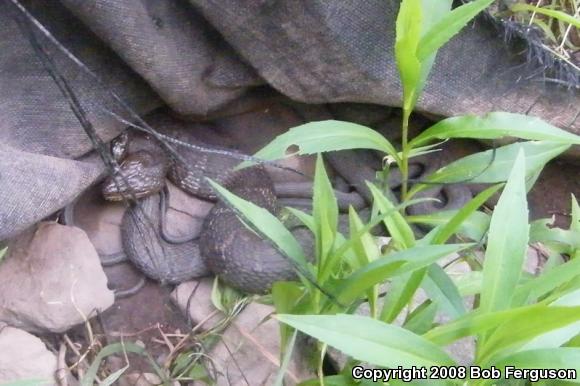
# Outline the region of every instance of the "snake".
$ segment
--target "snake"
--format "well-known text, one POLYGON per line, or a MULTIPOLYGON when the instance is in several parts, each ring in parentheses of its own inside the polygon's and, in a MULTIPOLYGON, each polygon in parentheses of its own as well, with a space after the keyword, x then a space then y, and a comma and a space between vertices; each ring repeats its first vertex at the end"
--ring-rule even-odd
MULTIPOLYGON (((106 180, 101 191, 107 200, 118 201, 129 196, 138 200, 125 212, 121 226, 121 233, 124 252, 132 263, 148 277, 166 284, 176 284, 213 273, 230 286, 247 293, 264 293, 270 290, 275 281, 297 280, 296 266, 269 241, 244 224, 235 209, 220 199, 206 180, 211 178, 234 194, 278 216, 281 208, 279 195, 306 197, 312 193, 312 184, 290 183, 275 185, 265 167, 260 165, 234 170, 240 162, 240 157, 231 157, 235 150, 201 142, 188 132, 164 130, 166 135, 214 152, 207 152, 177 147, 179 159, 169 156, 155 140, 147 136, 132 138, 128 147, 128 136, 113 144, 112 153, 122 159, 119 172, 106 180), (175 240, 168 236, 164 226, 164 219, 167 208, 167 191, 164 186, 166 178, 178 187, 192 196, 216 202, 205 219, 199 236, 175 240)), ((359 209, 373 201, 365 181, 375 181, 376 171, 358 151, 339 151, 325 154, 329 163, 357 194, 338 191, 338 202, 342 209, 352 205, 359 209)), ((446 185, 426 189, 420 196, 441 196, 443 204, 434 204, 430 201, 419 203, 408 209, 411 214, 430 213, 439 210, 458 209, 471 198, 471 191, 460 185, 446 185)), ((410 164, 410 176, 427 175, 441 166, 433 161, 419 161, 410 164)), ((292 231, 308 256, 312 254, 313 242, 311 233, 302 227, 292 231)), ((401 185, 401 174, 397 170, 389 175, 389 198, 396 200, 391 190, 401 185)))
MULTIPOLYGON (((207 152, 176 147, 180 159, 170 157, 156 141, 148 136, 131 137, 127 150, 113 142, 112 153, 122 159, 119 172, 106 179, 102 188, 102 193, 106 200, 117 201, 130 197, 137 200, 124 214, 121 224, 121 236, 124 252, 130 261, 148 277, 165 284, 176 284, 213 273, 230 286, 247 293, 266 293, 276 281, 297 279, 296 267, 268 241, 246 226, 232 207, 221 201, 207 182, 207 177, 228 189, 233 194, 267 210, 275 216, 280 214, 281 205, 277 196, 305 197, 312 195, 312 183, 284 183, 274 184, 264 165, 257 165, 238 170, 233 170, 240 162, 233 149, 202 143, 189 133, 182 130, 172 131, 165 129, 164 134, 188 144, 212 150, 207 152), (164 219, 167 208, 167 191, 164 186, 166 178, 189 195, 216 202, 205 219, 199 236, 175 240, 165 231, 164 219)), ((366 204, 358 194, 337 191, 338 204, 343 210, 351 206, 360 209, 366 204)), ((301 226, 292 231, 308 255, 312 255, 313 242, 311 233, 301 226)))

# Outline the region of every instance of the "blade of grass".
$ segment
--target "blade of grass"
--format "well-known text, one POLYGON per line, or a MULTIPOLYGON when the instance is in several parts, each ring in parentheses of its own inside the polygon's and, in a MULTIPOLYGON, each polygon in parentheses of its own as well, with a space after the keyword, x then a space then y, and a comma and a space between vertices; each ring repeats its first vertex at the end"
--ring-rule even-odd
POLYGON ((549 9, 541 7, 537 7, 532 5, 526 4, 518 3, 511 6, 510 10, 514 12, 526 11, 530 11, 542 14, 562 21, 570 24, 576 27, 576 28, 580 28, 580 20, 571 15, 561 11, 549 9))
MULTIPOLYGON (((477 241, 481 240, 487 230, 488 230, 490 221, 490 216, 482 212, 476 211, 463 222, 457 232, 473 240, 477 241)), ((407 216, 406 218, 409 223, 417 223, 440 227, 444 226, 457 214, 458 210, 452 210, 450 211, 444 211, 433 213, 426 215, 419 215, 407 216)), ((433 238, 438 231, 433 235, 433 238)))
POLYGON ((425 267, 431 264, 440 258, 459 251, 470 246, 470 244, 449 244, 445 245, 419 246, 398 252, 392 253, 375 261, 356 271, 344 281, 338 288, 336 292, 337 298, 341 304, 349 304, 357 299, 366 289, 391 277, 411 272, 425 267))
POLYGON ((559 307, 552 306, 544 308, 541 312, 536 311, 528 314, 523 318, 521 314, 509 320, 497 328, 482 345, 476 361, 480 363, 485 363, 490 361, 494 356, 509 354, 534 338, 551 331, 556 330, 576 322, 580 321, 580 307, 559 307))
POLYGON ((472 19, 495 0, 476 0, 458 7, 448 13, 425 33, 418 45, 417 52, 417 57, 420 63, 435 53, 454 36, 472 19))
POLYGON ((212 180, 208 179, 209 183, 219 196, 221 198, 231 204, 257 231, 276 244, 277 247, 302 267, 306 267, 306 258, 302 249, 299 243, 294 237, 274 215, 267 210, 240 198, 230 192, 212 180))
MULTIPOLYGON (((468 180, 472 183, 498 183, 506 181, 513 166, 520 149, 525 151, 526 177, 540 169, 549 161, 568 149, 570 145, 551 142, 523 142, 503 146, 495 149, 495 156, 493 149, 471 155, 460 159, 440 169, 426 179, 430 182, 443 182, 450 183, 468 180)), ((410 196, 427 187, 427 185, 416 184, 411 191, 410 196)))
POLYGON ((412 111, 418 97, 422 75, 421 72, 421 64, 416 54, 421 35, 421 28, 423 20, 422 9, 420 0, 404 0, 401 1, 396 23, 395 57, 403 89, 403 109, 408 112, 412 111))
POLYGON ((426 272, 426 268, 422 268, 420 269, 397 277, 392 280, 386 295, 379 319, 384 322, 391 323, 395 320, 400 313, 412 299, 424 278, 426 272))
POLYGON ((334 195, 334 191, 323 164, 322 158, 319 153, 316 161, 313 194, 313 215, 315 227, 316 255, 319 266, 323 266, 325 263, 334 246, 338 223, 338 207, 336 198, 334 195))
MULTIPOLYGON (((506 366, 511 366, 520 369, 564 369, 575 370, 577 374, 580 374, 580 348, 556 348, 552 349, 545 349, 524 351, 520 352, 500 358, 491 363, 491 365, 503 370, 506 366)), ((580 379, 576 378, 573 382, 580 383, 580 379)))
POLYGON ((108 356, 120 353, 134 353, 145 357, 156 373, 160 378, 164 380, 164 373, 143 347, 137 345, 133 343, 125 342, 127 343, 114 343, 106 346, 99 352, 86 372, 85 375, 81 381, 81 386, 93 386, 95 383, 95 378, 103 360, 108 356))
POLYGON ((480 308, 483 312, 490 312, 509 308, 512 304, 513 294, 521 274, 527 249, 529 227, 528 222, 528 215, 525 186, 525 163, 524 152, 520 150, 505 188, 492 215, 483 269, 483 278, 480 308))
POLYGON ((519 286, 516 290, 514 298, 522 304, 527 301, 535 301, 553 291, 564 284, 580 277, 580 259, 574 259, 555 267, 548 271, 543 273, 539 276, 532 279, 519 286))
POLYGON ((480 207, 494 194, 504 185, 502 184, 497 184, 481 192, 477 195, 464 206, 440 228, 438 233, 435 236, 432 242, 434 244, 439 244, 444 243, 459 230, 463 223, 480 207))
POLYGON ((439 304, 439 308, 443 310, 453 319, 464 315, 466 311, 463 299, 456 285, 442 268, 438 264, 434 264, 429 267, 427 276, 423 282, 423 287, 431 299, 435 301, 439 304))
POLYGON ((489 139, 496 139, 504 137, 512 137, 529 140, 549 141, 564 144, 580 144, 580 136, 574 134, 558 128, 536 117, 506 112, 492 112, 482 116, 470 115, 446 118, 438 122, 421 133, 410 142, 413 147, 420 146, 435 139, 466 138, 489 139))
POLYGON ((416 366, 451 365, 455 362, 438 346, 403 328, 381 322, 371 318, 353 315, 276 315, 277 319, 337 349, 358 360, 370 363, 378 366, 391 367, 401 366, 405 367, 416 366))
POLYGON ((393 211, 395 207, 391 201, 387 199, 375 185, 371 183, 367 183, 368 186, 373 196, 373 201, 381 213, 392 212, 391 216, 385 217, 384 222, 391 236, 402 248, 411 248, 415 243, 415 239, 412 228, 408 224, 403 216, 399 212, 393 211))

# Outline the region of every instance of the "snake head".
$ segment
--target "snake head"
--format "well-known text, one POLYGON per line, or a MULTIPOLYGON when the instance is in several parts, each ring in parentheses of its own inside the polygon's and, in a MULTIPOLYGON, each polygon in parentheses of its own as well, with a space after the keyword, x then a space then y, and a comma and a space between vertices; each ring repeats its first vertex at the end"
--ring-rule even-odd
POLYGON ((168 164, 166 157, 159 153, 141 150, 131 154, 121 163, 119 172, 107 178, 104 183, 102 190, 103 195, 107 200, 114 201, 120 201, 124 199, 131 198, 139 199, 159 192, 163 187, 165 183, 165 175, 167 174, 168 164))

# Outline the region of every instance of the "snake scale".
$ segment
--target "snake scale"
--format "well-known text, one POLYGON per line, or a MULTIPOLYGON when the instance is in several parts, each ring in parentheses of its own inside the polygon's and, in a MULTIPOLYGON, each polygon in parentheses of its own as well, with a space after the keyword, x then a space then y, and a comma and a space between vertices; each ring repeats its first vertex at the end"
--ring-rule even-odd
MULTIPOLYGON (((197 239, 183 242, 174 242, 163 237, 161 224, 165 211, 163 187, 166 177, 184 191, 199 198, 216 201, 217 197, 205 179, 209 177, 235 194, 277 215, 280 206, 276 197, 276 189, 267 171, 260 165, 234 171, 234 167, 240 163, 240 159, 226 155, 233 150, 211 145, 212 149, 224 151, 213 153, 195 151, 187 148, 175 147, 182 160, 170 158, 155 141, 146 137, 137 137, 132 140, 121 165, 121 178, 117 175, 108 178, 103 187, 103 196, 109 200, 119 200, 132 196, 140 200, 129 208, 123 218, 121 228, 123 247, 128 258, 147 276, 163 283, 173 284, 214 273, 229 285, 247 293, 263 293, 269 290, 275 281, 296 279, 296 272, 293 266, 267 241, 245 226, 231 207, 218 200, 204 221, 201 233, 197 239), (188 163, 186 168, 181 161, 188 163)), ((363 165, 355 152, 329 152, 328 161, 369 203, 370 197, 364 180, 375 180, 374 170, 363 165)), ((448 187, 446 195, 450 199, 446 207, 433 207, 431 203, 419 204, 414 212, 430 212, 436 210, 457 208, 466 203, 472 194, 460 188, 448 187)), ((313 241, 307 230, 299 228, 292 231, 306 251, 312 251, 313 241)), ((181 132, 165 133, 189 143, 208 147, 187 133, 181 132)), ((339 203, 344 206, 361 204, 346 193, 339 193, 339 203)), ((400 185, 400 174, 392 173, 388 184, 393 188, 400 185)), ((120 156, 121 150, 113 148, 113 152, 120 156)), ((416 172, 421 166, 413 165, 416 172)), ((440 189, 433 193, 441 193, 444 189, 440 189)))

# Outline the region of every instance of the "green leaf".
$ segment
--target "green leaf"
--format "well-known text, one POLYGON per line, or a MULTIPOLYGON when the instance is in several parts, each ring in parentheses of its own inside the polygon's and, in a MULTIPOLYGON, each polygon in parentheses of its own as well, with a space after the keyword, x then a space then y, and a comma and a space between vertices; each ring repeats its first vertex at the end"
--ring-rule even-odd
POLYGON ((497 192, 502 185, 498 184, 488 188, 480 193, 454 214, 439 230, 432 242, 434 244, 439 244, 444 243, 460 229, 463 223, 475 213, 477 209, 483 205, 491 196, 497 192))
MULTIPOLYGON (((580 233, 580 206, 577 201, 575 196, 572 193, 571 214, 571 221, 570 230, 576 233, 580 233)), ((577 247, 571 257, 575 259, 580 259, 580 247, 577 247)))
POLYGON ((408 224, 403 216, 398 212, 392 210, 396 207, 391 201, 386 198, 374 184, 366 182, 373 196, 373 201, 381 213, 391 212, 393 214, 385 218, 384 222, 392 238, 403 248, 411 248, 415 243, 415 239, 412 228, 408 224))
POLYGON ((404 274, 392 280, 384 302, 380 317, 380 320, 389 323, 393 322, 404 308, 412 299, 424 278, 426 272, 426 268, 422 268, 413 272, 404 274))
POLYGON ((54 384, 54 380, 50 380, 46 379, 47 380, 37 379, 30 379, 26 380, 23 380, 13 381, 6 383, 1 383, 0 386, 45 386, 52 385, 54 384))
MULTIPOLYGON (((304 293, 304 291, 297 285, 299 283, 279 281, 273 284, 271 294, 275 309, 277 313, 295 313, 298 304, 304 293)), ((281 347, 285 347, 288 342, 291 332, 288 327, 284 325, 280 325, 281 347)))
POLYGON ((571 194, 571 222, 570 229, 571 231, 580 232, 580 206, 574 194, 571 194))
MULTIPOLYGON (((325 386, 376 386, 377 384, 370 381, 361 380, 359 384, 359 381, 354 379, 350 374, 346 375, 342 374, 337 375, 327 376, 323 378, 325 386)), ((321 386, 320 380, 317 378, 300 383, 298 386, 321 386)))
POLYGON ((418 45, 417 54, 418 60, 422 62, 424 60, 435 53, 454 36, 474 17, 495 0, 477 0, 468 3, 456 8, 452 11, 448 13, 425 33, 418 45))
POLYGON ((378 283, 382 282, 391 277, 411 272, 425 267, 431 264, 440 258, 467 248, 470 244, 448 244, 446 245, 420 246, 398 252, 392 253, 375 261, 356 271, 344 281, 338 288, 336 292, 338 301, 342 304, 349 304, 355 300, 369 288, 378 283))
POLYGON ((438 310, 437 303, 426 301, 419 306, 411 312, 404 324, 404 327, 408 330, 413 332, 417 334, 422 334, 430 330, 433 325, 434 321, 436 315, 438 310))
POLYGON ((517 349, 533 339, 541 335, 561 328, 580 321, 580 307, 561 307, 552 306, 543 308, 540 312, 531 313, 522 318, 522 315, 517 316, 500 325, 481 347, 479 354, 479 363, 489 362, 494 357, 498 355, 505 355, 517 349))
POLYGON ((296 217, 313 233, 315 232, 315 224, 313 216, 310 215, 302 211, 295 208, 287 207, 286 208, 290 213, 296 217))
POLYGON ((543 273, 539 276, 529 280, 517 288, 514 298, 519 300, 522 303, 526 301, 533 301, 538 299, 553 291, 562 285, 575 279, 580 278, 580 259, 574 259, 555 267, 548 271, 543 273))
POLYGON ((388 324, 366 317, 351 315, 306 315, 302 316, 294 315, 277 315, 279 320, 337 349, 358 360, 380 366, 393 368, 399 366, 407 367, 416 366, 453 365, 453 361, 441 348, 417 335, 400 327, 388 324))
MULTIPOLYGON (((471 239, 477 241, 481 240, 487 230, 488 230, 490 221, 490 216, 482 212, 476 211, 463 221, 457 232, 471 239)), ((458 212, 458 210, 452 210, 448 211, 442 211, 424 215, 417 215, 407 216, 406 218, 409 223, 417 223, 441 227, 448 223, 458 212)), ((432 236, 435 236, 438 231, 432 236)))
POLYGON ((541 7, 537 7, 532 5, 519 3, 511 6, 510 10, 514 12, 525 11, 535 12, 541 14, 552 17, 575 26, 576 28, 580 28, 580 19, 561 11, 548 9, 541 7))
MULTIPOLYGON (((349 228, 351 233, 351 237, 354 241, 353 248, 359 264, 356 268, 360 268, 379 258, 381 253, 377 244, 371 234, 367 232, 358 237, 355 235, 364 228, 364 225, 354 209, 350 206, 349 211, 349 228)), ((367 290, 367 297, 370 308, 371 316, 375 317, 377 313, 378 286, 375 285, 367 290)))
POLYGON ((580 231, 562 229, 553 227, 553 219, 540 219, 532 222, 530 228, 530 243, 539 242, 548 246, 552 249, 557 250, 561 253, 571 253, 572 250, 576 248, 580 248, 580 231))
POLYGON ((109 386, 113 384, 118 381, 121 376, 125 373, 128 368, 129 370, 129 366, 128 364, 123 367, 117 370, 110 374, 104 379, 99 383, 99 386, 109 386))
POLYGON ((297 335, 297 330, 295 330, 291 338, 285 348, 282 362, 279 369, 275 380, 272 386, 284 386, 284 377, 287 371, 294 348, 297 335))
POLYGON ((564 144, 580 144, 580 136, 560 129, 536 117, 520 114, 504 112, 492 112, 482 116, 468 115, 443 119, 420 134, 411 141, 411 146, 416 147, 436 139, 463 138, 486 139, 496 139, 508 136, 530 140, 549 141, 564 144))
MULTIPOLYGON (((549 161, 568 149, 570 145, 551 142, 521 142, 500 147, 495 150, 495 157, 493 154, 493 149, 471 155, 460 159, 440 169, 426 179, 430 182, 444 182, 448 183, 469 180, 470 183, 497 183, 506 181, 513 167, 516 157, 521 149, 525 152, 526 177, 535 172, 549 161)), ((412 190, 413 194, 420 190, 425 188, 425 185, 417 184, 412 190)))
MULTIPOLYGON (((531 350, 519 352, 507 356, 494 361, 490 364, 498 368, 503 369, 507 366, 511 366, 520 369, 564 369, 575 370, 576 374, 580 374, 580 349, 576 348, 556 348, 552 349, 547 349, 531 350)), ((579 384, 580 379, 576 378, 574 381, 579 384)))
MULTIPOLYGON (((384 152, 399 160, 398 153, 391 143, 379 133, 372 129, 358 124, 342 121, 329 120, 307 123, 290 129, 285 133, 278 136, 271 142, 256 153, 255 157, 267 160, 277 160, 295 154, 304 155, 332 151, 350 149, 372 149, 384 152), (291 154, 287 154, 288 149, 293 145, 298 146, 297 151, 291 154)), ((248 166, 251 162, 243 162, 240 167, 248 166)))
POLYGON ((483 278, 480 309, 486 312, 496 311, 509 308, 512 303, 513 294, 521 274, 527 249, 529 228, 525 184, 525 158, 521 149, 505 188, 495 208, 491 221, 483 268, 483 278))
POLYGON ((240 198, 230 192, 212 180, 208 178, 209 183, 220 197, 231 205, 261 234, 273 242, 278 248, 302 267, 306 267, 306 258, 300 244, 294 237, 274 215, 267 210, 240 198))
POLYGON ((403 0, 400 4, 400 6, 396 22, 395 57, 403 88, 403 109, 408 112, 412 111, 418 97, 421 78, 421 64, 416 55, 417 50, 421 36, 422 16, 421 0, 403 0))
POLYGON ((318 154, 316 163, 315 172, 313 194, 313 215, 315 226, 316 255, 319 266, 324 265, 328 256, 332 251, 335 241, 338 223, 338 207, 336 198, 334 195, 334 191, 323 164, 322 157, 318 154))
POLYGON ((467 312, 466 311, 463 299, 457 287, 447 274, 443 268, 436 264, 434 264, 429 267, 427 276, 423 282, 423 287, 431 299, 439 304, 439 308, 445 311, 450 317, 454 319, 463 315, 467 312))
POLYGON ((115 354, 124 353, 128 352, 138 354, 145 357, 155 372, 160 378, 164 379, 164 372, 159 367, 150 355, 146 352, 144 348, 133 343, 126 342, 124 343, 116 343, 110 344, 101 349, 101 350, 94 359, 91 365, 85 374, 80 383, 81 386, 92 386, 96 383, 95 380, 102 361, 108 356, 115 354))
POLYGON ((446 345, 464 337, 478 335, 485 333, 508 321, 518 317, 524 320, 538 314, 549 308, 545 305, 532 305, 534 306, 520 307, 507 310, 488 313, 483 313, 479 311, 472 311, 457 319, 449 323, 437 327, 429 331, 422 336, 439 345, 446 345))
MULTIPOLYGON (((562 327, 553 329, 541 334, 526 342, 518 351, 537 349, 555 348, 564 344, 580 334, 580 320, 574 323, 568 324, 562 327)), ((580 290, 576 290, 565 294, 555 301, 550 304, 550 306, 580 306, 580 290)))

